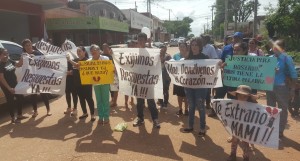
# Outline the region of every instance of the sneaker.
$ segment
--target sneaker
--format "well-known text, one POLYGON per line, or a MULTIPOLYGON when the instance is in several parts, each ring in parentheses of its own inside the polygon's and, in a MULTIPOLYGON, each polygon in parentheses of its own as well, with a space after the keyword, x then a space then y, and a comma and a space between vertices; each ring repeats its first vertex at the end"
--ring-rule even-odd
POLYGON ((89 116, 88 115, 87 113, 82 115, 78 118, 80 119, 83 119, 89 116))
POLYGON ((23 115, 18 115, 17 118, 18 120, 22 120, 27 118, 29 118, 23 115))
POLYGON ((64 112, 64 114, 68 114, 72 111, 71 108, 67 108, 64 112))
POLYGON ((143 120, 139 118, 138 118, 134 121, 133 126, 135 127, 140 126, 144 124, 144 120, 143 120))
POLYGON ((183 128, 183 133, 189 133, 193 131, 193 128, 185 128, 184 130, 183 128))
POLYGON ((93 115, 91 115, 91 122, 94 122, 96 119, 97 118, 93 115))
POLYGON ((198 134, 199 137, 204 137, 206 134, 206 130, 204 129, 205 130, 200 130, 198 134))
POLYGON ((176 112, 176 115, 180 116, 184 114, 183 113, 182 110, 180 110, 176 112))
POLYGON ((215 112, 212 110, 211 113, 208 114, 208 117, 213 117, 217 116, 215 112))
POLYGON ((160 109, 165 110, 167 109, 167 107, 163 105, 164 106, 160 106, 160 109))
POLYGON ((109 122, 109 119, 104 119, 103 122, 103 124, 109 124, 110 120, 109 122))
POLYGON ((47 116, 52 116, 52 113, 49 111, 51 110, 47 111, 47 116))
POLYGON ((73 109, 70 115, 73 116, 77 116, 77 109, 73 109))
POLYGON ((36 118, 38 114, 39 113, 35 112, 32 114, 32 118, 36 118))
POLYGON ((227 159, 227 161, 236 161, 236 154, 231 154, 227 159))
POLYGON ((233 139, 230 135, 230 137, 228 137, 227 142, 230 143, 231 143, 233 139))
POLYGON ((11 117, 11 122, 12 124, 19 123, 22 121, 20 119, 16 119, 14 116, 12 119, 11 117))
POLYGON ((154 119, 156 120, 153 120, 153 127, 158 128, 160 128, 161 127, 159 122, 158 119, 154 119))
POLYGON ((103 119, 100 119, 99 117, 98 124, 103 125, 103 119))

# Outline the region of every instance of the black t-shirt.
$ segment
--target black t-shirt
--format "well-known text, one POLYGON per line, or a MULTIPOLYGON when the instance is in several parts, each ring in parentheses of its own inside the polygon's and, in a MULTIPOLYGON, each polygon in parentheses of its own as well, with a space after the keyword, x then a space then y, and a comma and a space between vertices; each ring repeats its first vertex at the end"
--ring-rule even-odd
MULTIPOLYGON (((17 78, 15 72, 16 66, 15 68, 15 63, 14 61, 9 59, 7 62, 0 62, 0 73, 3 73, 4 75, 4 77, 10 87, 13 88, 17 85, 17 78)), ((0 83, 1 88, 6 90, 6 87, 0 83)))
POLYGON ((206 55, 202 53, 201 54, 195 55, 189 55, 187 59, 187 60, 200 59, 208 59, 210 58, 206 55))
MULTIPOLYGON (((74 67, 73 68, 73 75, 74 85, 78 87, 79 86, 81 86, 81 81, 80 76, 79 69, 78 69, 74 67)), ((81 60, 78 58, 77 58, 73 60, 74 62, 85 61, 88 59, 86 57, 81 60)))

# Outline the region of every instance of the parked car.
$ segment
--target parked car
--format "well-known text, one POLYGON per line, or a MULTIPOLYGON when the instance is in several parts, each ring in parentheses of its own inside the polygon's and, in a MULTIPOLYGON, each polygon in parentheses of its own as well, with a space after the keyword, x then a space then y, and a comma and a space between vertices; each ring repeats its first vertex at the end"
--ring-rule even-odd
MULTIPOLYGON (((3 48, 7 49, 7 50, 9 54, 10 59, 15 60, 13 61, 18 61, 20 58, 23 52, 23 50, 22 46, 16 43, 10 41, 0 40, 0 47, 3 48)), ((6 103, 6 100, 3 92, 1 88, 0 89, 0 104, 2 104, 6 103)), ((21 68, 17 68, 15 73, 16 73, 17 76, 19 81, 20 78, 18 77, 21 73, 21 68)))
POLYGON ((178 46, 178 39, 171 39, 169 43, 169 45, 170 47, 174 46, 178 46))
POLYGON ((162 47, 163 45, 164 47, 164 43, 160 42, 154 42, 153 45, 154 46, 158 48, 162 47))

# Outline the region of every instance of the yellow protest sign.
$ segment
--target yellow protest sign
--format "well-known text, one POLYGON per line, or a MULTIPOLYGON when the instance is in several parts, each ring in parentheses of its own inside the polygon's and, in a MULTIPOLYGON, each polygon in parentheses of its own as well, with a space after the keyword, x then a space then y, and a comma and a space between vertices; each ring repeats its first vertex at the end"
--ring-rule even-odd
POLYGON ((90 61, 79 61, 80 71, 81 84, 109 84, 113 83, 114 79, 114 66, 112 62, 112 60, 94 60, 90 61))

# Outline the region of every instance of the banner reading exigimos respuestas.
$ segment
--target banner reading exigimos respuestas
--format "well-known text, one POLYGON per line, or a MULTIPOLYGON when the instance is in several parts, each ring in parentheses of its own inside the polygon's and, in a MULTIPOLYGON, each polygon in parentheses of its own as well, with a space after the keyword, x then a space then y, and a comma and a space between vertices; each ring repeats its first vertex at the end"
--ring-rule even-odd
POLYGON ((113 57, 119 80, 119 92, 120 92, 126 95, 135 97, 139 98, 154 99, 163 99, 162 73, 160 57, 160 49, 136 48, 119 48, 117 49, 113 49, 113 57))

